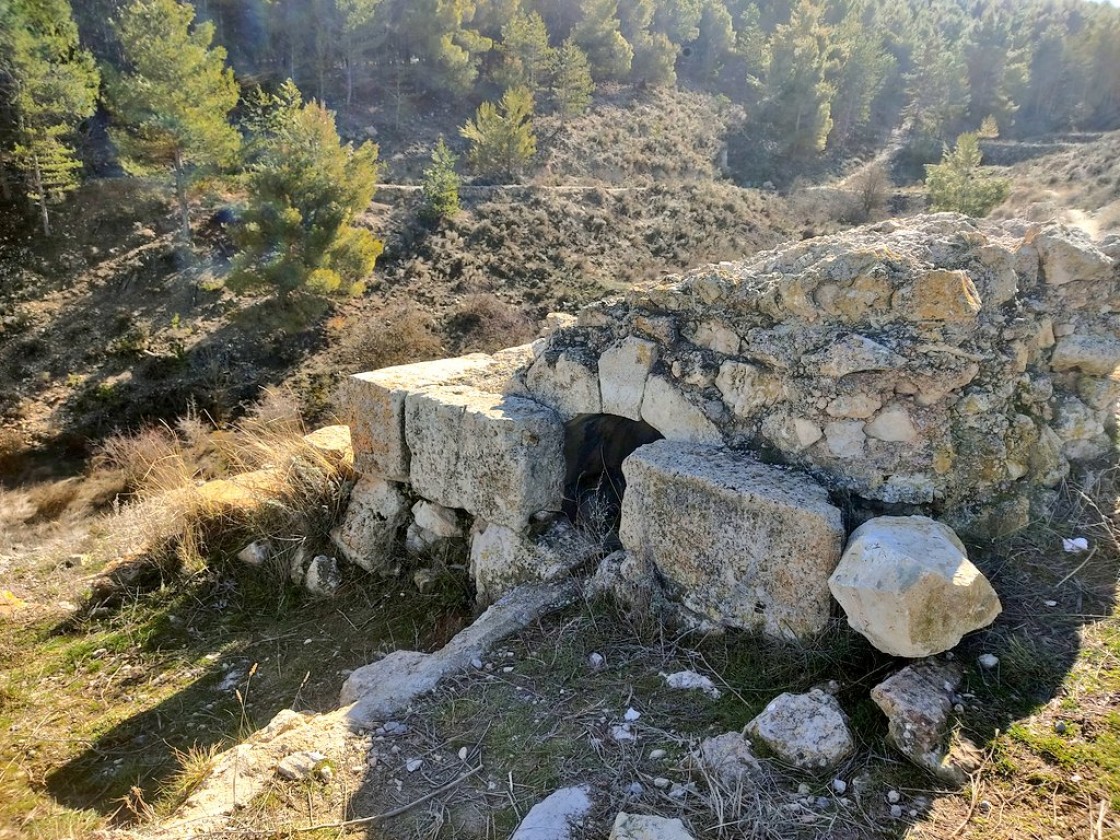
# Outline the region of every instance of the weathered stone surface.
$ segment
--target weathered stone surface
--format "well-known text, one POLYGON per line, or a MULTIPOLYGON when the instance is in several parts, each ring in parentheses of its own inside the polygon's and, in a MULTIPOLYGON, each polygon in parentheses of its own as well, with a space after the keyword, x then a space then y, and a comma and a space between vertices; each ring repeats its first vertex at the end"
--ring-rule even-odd
POLYGON ((747 733, 765 744, 781 761, 798 769, 816 773, 823 773, 835 767, 854 750, 855 744, 848 727, 846 717, 834 697, 817 688, 806 694, 783 693, 769 703, 763 711, 746 726, 747 733))
POLYGON ((349 425, 331 425, 316 430, 304 436, 304 441, 332 465, 348 469, 353 467, 354 461, 354 455, 349 425))
POLYGON ((807 356, 802 360, 808 375, 824 376, 839 379, 855 372, 887 370, 903 365, 905 360, 887 348, 867 337, 856 334, 847 334, 821 351, 807 356))
POLYGON ((759 768, 759 763, 752 751, 750 742, 740 732, 732 732, 706 739, 700 743, 698 758, 710 775, 732 785, 759 768))
POLYGON ((891 306, 904 317, 920 321, 968 321, 976 318, 981 309, 981 300, 978 292, 967 272, 935 269, 919 273, 909 287, 905 287, 895 294, 891 306))
POLYGON ((621 811, 616 817, 608 840, 695 840, 685 828, 681 820, 649 815, 630 814, 621 811))
POLYGON ((422 499, 412 506, 412 519, 406 531, 405 546, 412 554, 423 555, 429 553, 450 542, 464 539, 464 528, 456 511, 422 499))
POLYGON ((623 500, 620 538, 629 553, 652 563, 663 576, 680 590, 682 603, 690 609, 728 626, 760 629, 776 636, 800 636, 820 630, 830 614, 827 580, 839 557, 844 534, 839 510, 830 504, 824 488, 805 476, 762 464, 743 454, 700 444, 663 441, 637 449, 623 464, 628 488, 623 500))
POLYGON ((366 474, 357 483, 351 492, 349 503, 341 523, 331 531, 331 540, 345 559, 369 571, 385 571, 391 559, 398 533, 407 518, 408 508, 400 485, 366 474))
POLYGON ((340 403, 350 428, 355 457, 355 466, 361 473, 372 473, 393 481, 406 481, 409 476, 409 454, 404 435, 404 408, 406 395, 434 385, 456 384, 466 381, 476 382, 494 366, 493 358, 485 354, 473 354, 467 356, 386 368, 349 377, 340 386, 340 403))
POLYGON ((921 657, 945 651, 956 645, 964 634, 991 623, 1001 610, 999 599, 982 573, 968 559, 963 545, 950 528, 925 516, 879 517, 867 521, 853 532, 839 564, 829 580, 829 587, 847 615, 849 624, 880 650, 895 656, 921 657))
POLYGON ((308 566, 303 579, 304 588, 313 596, 323 598, 333 596, 341 583, 341 578, 336 558, 319 555, 314 557, 308 566))
POLYGON ((409 394, 405 410, 405 437, 412 457, 410 482, 419 495, 446 507, 466 510, 476 517, 517 530, 524 527, 533 513, 543 510, 560 510, 565 470, 563 454, 564 426, 555 411, 526 398, 483 392, 467 386, 443 386, 409 394))
POLYGON ((634 420, 640 419, 647 378, 658 357, 657 345, 645 339, 630 337, 603 352, 599 360, 599 381, 603 412, 618 415, 634 420))
POLYGON ((584 561, 588 551, 598 550, 585 540, 581 540, 566 520, 558 520, 538 536, 531 536, 525 531, 517 531, 496 523, 487 523, 481 520, 476 522, 470 549, 470 570, 476 586, 477 599, 480 605, 489 604, 519 584, 550 580, 584 561))
POLYGON ((509 840, 567 840, 572 837, 574 828, 590 811, 593 804, 589 796, 589 788, 585 786, 559 789, 532 807, 521 823, 511 836, 509 840))
POLYGON ((1113 376, 1120 366, 1120 341, 1110 338, 1094 336, 1069 335, 1056 342, 1051 359, 1051 368, 1056 371, 1078 370, 1085 373, 1100 376, 1113 376))
POLYGON ((262 566, 269 558, 271 554, 271 548, 267 541, 259 540, 251 543, 238 552, 237 559, 249 566, 256 567, 262 566))
POLYGON ((726 361, 721 365, 715 384, 720 391, 728 408, 735 414, 741 417, 754 417, 761 408, 772 404, 780 399, 782 394, 782 384, 779 376, 769 372, 756 365, 733 361, 726 361))
POLYGON ((962 784, 975 768, 970 751, 949 749, 949 721, 955 693, 961 681, 960 669, 954 665, 930 660, 919 662, 902 669, 871 690, 871 697, 888 718, 888 741, 916 765, 953 784, 962 784))
POLYGON ((1090 282, 1107 279, 1114 261, 1097 248, 1081 230, 1067 228, 1063 225, 1051 224, 1033 237, 1033 243, 1037 249, 1041 260, 1041 267, 1046 283, 1051 286, 1061 286, 1074 281, 1090 282))
POLYGON ((555 410, 564 421, 581 414, 600 413, 602 409, 598 371, 592 368, 593 362, 581 357, 582 353, 570 351, 558 355, 550 360, 547 354, 541 354, 527 371, 524 380, 530 397, 555 410))
POLYGON ((715 444, 722 443, 722 435, 717 427, 700 408, 664 377, 655 375, 647 380, 642 406, 641 418, 670 440, 715 444))

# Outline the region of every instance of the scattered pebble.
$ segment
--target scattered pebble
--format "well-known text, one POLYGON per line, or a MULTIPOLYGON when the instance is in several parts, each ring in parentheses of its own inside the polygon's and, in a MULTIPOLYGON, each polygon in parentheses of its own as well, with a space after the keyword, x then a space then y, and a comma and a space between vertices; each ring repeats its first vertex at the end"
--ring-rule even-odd
POLYGON ((458 756, 461 761, 465 761, 468 756, 468 748, 464 746, 460 748, 458 752, 458 756))
POLYGON ((958 714, 964 713, 965 709, 964 705, 960 703, 956 703, 953 707, 954 712, 958 714))
POLYGON ((502 669, 503 673, 511 673, 515 670, 513 666, 504 666, 502 669))
POLYGON ((644 793, 644 787, 638 782, 632 782, 627 788, 627 795, 633 797, 641 797, 644 793))
POLYGON ((636 736, 631 730, 629 724, 612 725, 611 730, 612 739, 619 742, 636 740, 636 736))
POLYGON ((637 721, 641 717, 641 713, 637 711, 632 707, 627 709, 624 715, 624 720, 630 722, 637 721))
POLYGON ((918 815, 918 811, 915 809, 911 809, 909 812, 909 816, 915 819, 918 815))
POLYGON ((423 765, 423 760, 419 758, 415 758, 408 761, 405 766, 405 769, 410 773, 416 772, 423 765))
POLYGON ((1070 776, 1070 782, 1075 784, 1079 783, 1084 780, 1080 775, 1076 773, 1070 776))
POLYGON ((809 785, 803 782, 798 785, 797 791, 799 795, 805 796, 809 794, 811 789, 809 785))
POLYGON ((903 810, 900 805, 895 804, 891 806, 890 811, 892 817, 896 819, 901 818, 903 814, 903 810))
POLYGON ((665 758, 667 754, 666 750, 662 749, 653 749, 649 754, 649 758, 652 760, 661 760, 665 758))
POLYGON ((847 808, 852 806, 852 802, 850 798, 845 797, 839 799, 840 806, 847 808))
POLYGON ((986 669, 994 669, 999 663, 999 659, 995 655, 988 653, 984 653, 979 656, 978 659, 980 666, 986 669))
POLYGON ((471 659, 471 666, 475 669, 480 671, 483 667, 483 663, 481 659, 477 657, 471 659))
POLYGON ((1064 734, 1067 730, 1067 724, 1063 721, 1059 721, 1054 724, 1054 729, 1056 733, 1060 735, 1064 734))
POLYGON ((654 786, 659 789, 664 789, 670 786, 670 780, 664 777, 656 777, 653 782, 654 786))
POLYGON ((986 800, 982 800, 978 805, 981 814, 986 814, 990 812, 992 805, 990 801, 986 800))
POLYGON ((838 794, 842 794, 846 792, 847 788, 847 784, 844 780, 837 778, 832 781, 831 786, 834 791, 838 794))
POLYGON ((1078 538, 1068 539, 1063 538, 1062 542, 1064 551, 1068 553, 1080 553, 1088 550, 1089 545, 1087 539, 1083 537, 1076 537, 1078 538))
POLYGON ((605 663, 605 659, 599 652, 592 652, 588 658, 588 662, 591 668, 597 670, 603 667, 605 663))
POLYGON ((1052 608, 1057 606, 1057 601, 1053 600, 1046 600, 1043 602, 1044 606, 1052 608))
POLYGON ((717 689, 709 678, 694 671, 687 670, 671 674, 659 673, 669 687, 679 689, 695 689, 701 691, 712 699, 718 699, 722 693, 717 689))
POLYGON ((831 804, 830 800, 826 797, 821 796, 815 799, 815 803, 817 807, 823 809, 827 809, 831 804))
POLYGON ((901 794, 896 790, 891 789, 887 795, 887 799, 890 804, 895 804, 901 801, 901 794))

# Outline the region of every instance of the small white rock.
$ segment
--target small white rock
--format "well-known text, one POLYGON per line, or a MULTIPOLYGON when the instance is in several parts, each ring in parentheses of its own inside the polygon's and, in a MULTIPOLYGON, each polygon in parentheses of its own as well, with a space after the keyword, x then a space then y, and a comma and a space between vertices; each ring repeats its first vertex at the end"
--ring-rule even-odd
POLYGON ((644 787, 638 782, 632 782, 627 788, 627 794, 632 797, 641 797, 644 793, 644 787))
POLYGON ((894 804, 900 802, 901 798, 901 794, 896 790, 891 789, 887 795, 887 799, 889 803, 894 804))
POLYGON ((892 817, 896 819, 902 818, 903 812, 903 808, 899 805, 896 804, 891 806, 890 811, 892 817))
POLYGON ((978 661, 981 666, 986 669, 994 669, 999 663, 999 658, 993 654, 985 653, 978 656, 978 661))
POLYGON ((630 722, 637 721, 641 717, 641 713, 637 711, 632 707, 627 709, 624 715, 624 720, 630 722))
POLYGON ((1046 600, 1043 602, 1045 607, 1053 607, 1057 606, 1057 601, 1053 600, 1046 600))
POLYGON ((458 756, 461 761, 466 761, 468 754, 468 748, 464 746, 460 748, 458 752, 458 756))
POLYGON ((603 667, 605 663, 605 658, 600 653, 594 652, 588 656, 588 663, 591 668, 597 670, 603 667))
POLYGON ((661 760, 665 758, 667 754, 666 750, 662 749, 653 749, 649 754, 649 758, 652 760, 661 760))
POLYGON ((808 795, 811 790, 809 785, 803 782, 798 785, 797 791, 799 795, 804 796, 808 795))
POLYGON ((653 782, 654 786, 659 789, 663 789, 667 788, 671 784, 669 779, 662 777, 656 777, 653 782))
POLYGON ((408 761, 405 766, 406 772, 413 773, 420 769, 423 763, 423 760, 419 758, 415 758, 408 761))
POLYGON ((834 791, 838 794, 842 794, 846 792, 847 788, 847 783, 841 779, 837 778, 832 781, 831 786, 834 791))

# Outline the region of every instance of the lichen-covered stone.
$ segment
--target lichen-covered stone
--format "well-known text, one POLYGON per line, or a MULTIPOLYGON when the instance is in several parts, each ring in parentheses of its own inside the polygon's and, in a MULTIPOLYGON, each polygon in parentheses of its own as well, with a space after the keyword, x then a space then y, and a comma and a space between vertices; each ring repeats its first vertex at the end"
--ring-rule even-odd
POLYGON ((774 636, 804 636, 823 628, 829 614, 828 578, 839 558, 844 534, 839 510, 830 503, 824 488, 806 476, 760 463, 746 455, 715 447, 665 440, 639 448, 622 465, 628 486, 623 501, 620 537, 629 554, 651 562, 665 579, 680 590, 682 603, 690 609, 726 626, 760 629, 774 636))
POLYGON ((915 765, 953 784, 960 784, 966 781, 968 773, 975 769, 964 754, 951 750, 949 744, 949 719, 956 691, 961 681, 961 672, 955 665, 928 660, 907 666, 872 689, 871 697, 888 718, 888 741, 915 765))
POLYGON ((799 770, 816 773, 824 773, 835 767, 854 751, 855 744, 848 726, 847 719, 834 697, 818 688, 804 694, 783 693, 769 703, 760 714, 747 724, 746 733, 765 744, 779 760, 799 770))
POLYGON ((833 595, 845 611, 850 625, 886 654, 916 658, 936 654, 954 647, 964 634, 990 624, 1001 611, 999 599, 983 574, 968 560, 964 546, 950 528, 925 516, 879 517, 867 521, 852 533, 840 562, 828 582, 833 595))

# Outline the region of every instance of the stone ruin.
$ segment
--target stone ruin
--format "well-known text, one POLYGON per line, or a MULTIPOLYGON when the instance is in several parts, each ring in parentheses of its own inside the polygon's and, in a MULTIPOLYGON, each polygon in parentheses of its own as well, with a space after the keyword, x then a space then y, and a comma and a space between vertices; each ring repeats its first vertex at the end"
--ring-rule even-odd
MULTIPOLYGON (((996 223, 942 213, 874 225, 663 279, 585 308, 578 316, 550 316, 551 333, 528 346, 359 374, 347 380, 342 394, 360 478, 334 540, 347 559, 373 571, 391 571, 402 536, 413 555, 460 547, 483 605, 521 582, 554 578, 584 560, 576 528, 587 478, 606 482, 619 497, 616 551, 595 575, 618 593, 653 579, 681 613, 700 625, 739 627, 799 638, 822 629, 832 609, 829 585, 849 531, 875 515, 931 517, 974 539, 1011 534, 1045 511, 1072 465, 1112 454, 1120 383, 1120 242, 1095 245, 1077 231, 1016 221, 996 223)), ((931 650, 905 639, 903 656, 937 652, 998 613, 998 601, 978 572, 968 584, 974 625, 944 636, 931 650)), ((954 533, 939 538, 951 590, 955 565, 969 563, 954 533)), ((925 595, 945 608, 945 592, 925 595)))

